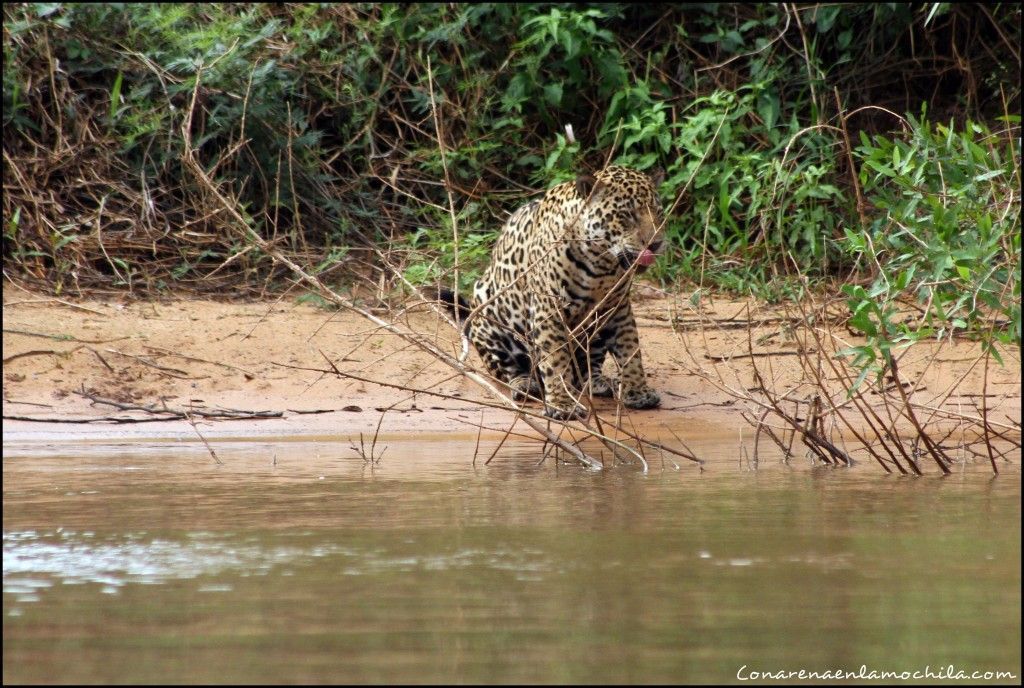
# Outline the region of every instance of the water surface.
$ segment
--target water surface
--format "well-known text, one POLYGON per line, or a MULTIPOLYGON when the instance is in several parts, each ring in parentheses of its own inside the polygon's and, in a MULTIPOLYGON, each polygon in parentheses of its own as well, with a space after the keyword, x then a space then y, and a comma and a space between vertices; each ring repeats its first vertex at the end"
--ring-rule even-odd
POLYGON ((737 672, 852 669, 919 671, 943 668, 1020 673, 1020 474, 1010 469, 996 480, 979 467, 945 479, 884 476, 871 464, 837 471, 765 460, 755 472, 735 461, 736 443, 693 447, 708 459, 707 470, 653 466, 647 475, 626 466, 603 472, 537 462, 536 445, 510 446, 489 466, 472 466, 474 439, 391 442, 379 466, 368 466, 342 442, 240 442, 215 444, 222 466, 193 443, 132 443, 120 446, 6 448, 3 463, 4 682, 458 682, 737 682, 737 672))

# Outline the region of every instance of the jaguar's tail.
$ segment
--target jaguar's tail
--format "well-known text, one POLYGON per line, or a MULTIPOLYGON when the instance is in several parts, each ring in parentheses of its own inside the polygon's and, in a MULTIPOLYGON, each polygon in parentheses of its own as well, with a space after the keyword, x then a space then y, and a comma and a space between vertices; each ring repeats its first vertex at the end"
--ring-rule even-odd
POLYGON ((438 287, 436 293, 436 299, 445 305, 452 317, 460 321, 465 321, 469 316, 471 312, 471 306, 468 300, 460 294, 456 295, 454 291, 445 287, 438 287))

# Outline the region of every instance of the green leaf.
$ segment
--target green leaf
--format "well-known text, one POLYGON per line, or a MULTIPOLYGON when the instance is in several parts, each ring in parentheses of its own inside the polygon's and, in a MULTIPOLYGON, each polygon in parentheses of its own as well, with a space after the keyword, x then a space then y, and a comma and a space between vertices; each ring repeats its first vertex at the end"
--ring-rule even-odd
POLYGON ((865 160, 865 165, 883 174, 888 177, 893 177, 897 176, 895 171, 892 167, 883 164, 873 159, 865 160))
POLYGON ((123 78, 123 73, 119 70, 114 82, 111 94, 111 99, 109 113, 109 120, 112 124, 115 120, 121 100, 121 93, 123 78))
POLYGON ((815 18, 815 22, 818 33, 828 33, 831 29, 836 19, 843 8, 839 6, 826 6, 824 7, 819 7, 814 14, 815 18))
POLYGON ((867 312, 861 311, 852 316, 848 321, 849 326, 863 333, 868 336, 873 336, 877 334, 877 328, 867 312))
POLYGON ((33 7, 38 18, 44 18, 48 16, 61 9, 62 3, 34 3, 33 7))
POLYGON ((981 174, 974 177, 974 181, 978 182, 983 181, 987 181, 996 177, 1003 175, 1005 171, 997 169, 998 170, 992 170, 986 173, 981 174))
POLYGON ((59 239, 55 242, 54 247, 54 251, 61 249, 64 246, 77 240, 78 239, 77 235, 71 234, 69 235, 61 235, 59 239))
POLYGON ((544 88, 545 100, 551 105, 556 107, 561 104, 563 92, 563 88, 561 83, 556 82, 546 85, 544 88))
POLYGON ((852 397, 856 391, 860 388, 867 376, 872 370, 868 367, 864 367, 861 371, 848 391, 848 397, 852 397))
POLYGON ((778 98, 773 94, 767 93, 763 93, 759 96, 758 103, 758 113, 764 122, 765 128, 772 129, 775 127, 780 111, 780 106, 778 98))

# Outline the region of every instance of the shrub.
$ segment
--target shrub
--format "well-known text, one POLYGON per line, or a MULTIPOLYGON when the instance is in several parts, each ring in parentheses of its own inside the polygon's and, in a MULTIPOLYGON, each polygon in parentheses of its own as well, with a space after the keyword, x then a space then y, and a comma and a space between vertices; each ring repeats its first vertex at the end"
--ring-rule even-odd
MULTIPOLYGON (((361 245, 400 251, 411 280, 436 280, 455 257, 449 191, 459 226, 460 279, 470 279, 486 261, 487 247, 505 213, 544 188, 613 159, 643 169, 666 169, 665 202, 679 202, 668 230, 673 246, 651 275, 673 284, 686 281, 783 297, 793 268, 823 280, 852 265, 845 230, 856 227, 847 149, 837 116, 868 104, 902 112, 928 99, 933 113, 985 122, 1019 110, 1019 7, 965 5, 784 5, 476 4, 212 5, 23 3, 4 5, 4 267, 53 291, 94 287, 185 288, 213 292, 274 281, 275 269, 260 251, 243 244, 181 166, 184 124, 196 95, 191 132, 198 160, 264 238, 283 244, 312 266, 333 255, 356 268, 361 245), (565 125, 572 125, 577 141, 566 139, 565 125)), ((890 126, 891 116, 872 106, 849 121, 854 141, 890 126)))
MULTIPOLYGON (((852 315, 851 325, 869 337, 866 344, 848 351, 865 372, 884 370, 894 348, 908 346, 924 338, 953 336, 957 331, 980 339, 998 360, 995 342, 1021 347, 1020 270, 1021 230, 1020 205, 1020 153, 1016 139, 1007 128, 995 133, 970 120, 962 130, 952 125, 932 124, 923 116, 919 119, 910 118, 905 139, 862 135, 856 154, 861 163, 860 180, 871 204, 880 210, 866 232, 847 230, 847 247, 868 270, 874 268, 875 277, 870 286, 844 286, 852 315), (897 320, 902 301, 919 303, 921 317, 897 320)), ((1011 116, 1006 123, 1019 124, 1019 116, 1011 116)))

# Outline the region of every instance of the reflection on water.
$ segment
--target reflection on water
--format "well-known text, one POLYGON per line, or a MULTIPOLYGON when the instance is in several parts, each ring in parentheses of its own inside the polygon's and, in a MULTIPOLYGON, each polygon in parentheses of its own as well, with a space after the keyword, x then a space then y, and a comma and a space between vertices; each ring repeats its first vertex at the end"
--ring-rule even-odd
MULTIPOLYGON (((144 534, 127 533, 98 541, 93 532, 78 533, 60 528, 60 532, 11 531, 4 533, 3 590, 19 602, 38 601, 37 589, 52 587, 54 578, 64 585, 102 583, 104 592, 116 593, 118 588, 130 583, 159 584, 178 579, 191 579, 228 572, 242 577, 267 575, 276 565, 305 566, 314 558, 329 556, 348 561, 340 574, 349 576, 370 575, 385 571, 411 572, 420 569, 436 571, 482 566, 515 572, 518 580, 536 579, 536 572, 552 570, 539 550, 468 549, 446 554, 394 557, 377 548, 363 550, 332 544, 321 544, 303 548, 292 546, 267 546, 254 536, 240 537, 225 548, 224 537, 206 533, 187 534, 184 542, 145 538, 144 534), (40 579, 39 574, 46 574, 50 578, 40 579)), ((230 590, 232 586, 215 586, 219 591, 230 590)))
POLYGON ((532 447, 509 451, 487 468, 470 466, 475 441, 392 442, 382 465, 368 468, 340 442, 218 445, 219 468, 201 450, 167 445, 81 448, 77 453, 8 452, 4 459, 3 548, 4 680, 62 682, 736 682, 737 670, 837 669, 919 670, 952 664, 965 670, 1020 671, 1020 476, 1009 470, 995 480, 979 469, 946 479, 881 477, 871 465, 840 471, 764 462, 758 472, 740 471, 732 446, 703 446, 708 470, 653 470, 647 476, 627 467, 601 473, 537 464, 532 447))

